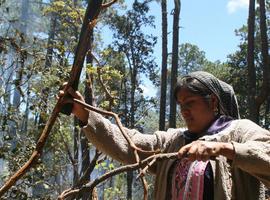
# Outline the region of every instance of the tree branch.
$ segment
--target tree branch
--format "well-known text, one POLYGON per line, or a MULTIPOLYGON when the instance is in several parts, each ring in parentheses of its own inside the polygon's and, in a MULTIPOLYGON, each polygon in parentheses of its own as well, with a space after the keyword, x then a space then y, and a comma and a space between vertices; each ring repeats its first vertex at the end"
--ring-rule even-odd
POLYGON ((154 160, 156 161, 160 160, 173 159, 177 159, 178 157, 178 153, 176 152, 174 153, 162 153, 150 156, 139 163, 132 164, 123 166, 109 172, 108 172, 101 176, 97 178, 93 181, 86 184, 82 187, 79 189, 75 189, 73 190, 69 189, 63 192, 59 197, 59 199, 63 200, 69 196, 71 194, 78 193, 86 191, 93 191, 94 188, 100 183, 111 177, 121 173, 124 172, 136 170, 140 168, 141 168, 154 160))
MULTIPOLYGON (((124 130, 124 128, 117 114, 116 114, 112 112, 106 111, 95 107, 87 104, 86 103, 81 101, 77 99, 73 99, 74 102, 79 104, 83 106, 87 109, 98 113, 104 115, 110 116, 114 118, 116 122, 116 123, 124 137, 130 145, 131 147, 132 148, 142 153, 149 154, 147 155, 155 154, 161 151, 159 150, 153 151, 149 151, 138 148, 129 137, 124 130)), ((68 89, 68 90, 71 94, 76 92, 71 88, 68 89)))
POLYGON ((112 0, 112 1, 101 5, 103 6, 100 8, 105 9, 109 7, 118 1, 116 0, 112 0))

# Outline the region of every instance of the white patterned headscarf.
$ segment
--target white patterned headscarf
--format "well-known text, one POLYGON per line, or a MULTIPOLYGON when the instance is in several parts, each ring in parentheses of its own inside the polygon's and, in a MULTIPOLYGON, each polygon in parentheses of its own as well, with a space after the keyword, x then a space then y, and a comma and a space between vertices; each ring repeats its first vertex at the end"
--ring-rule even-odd
POLYGON ((216 95, 219 101, 220 113, 221 114, 225 115, 230 116, 235 119, 239 119, 240 118, 238 104, 234 91, 232 86, 220 80, 211 74, 207 72, 201 71, 197 71, 191 73, 183 77, 190 77, 196 79, 202 84, 209 89, 212 93, 216 95))

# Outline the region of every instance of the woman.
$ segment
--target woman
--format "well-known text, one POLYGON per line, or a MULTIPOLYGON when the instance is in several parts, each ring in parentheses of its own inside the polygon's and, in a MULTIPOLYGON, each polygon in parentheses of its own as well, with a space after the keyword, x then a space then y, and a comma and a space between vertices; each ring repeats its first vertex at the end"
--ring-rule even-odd
MULTIPOLYGON (((172 199, 215 199, 219 200, 228 199, 246 200, 265 199, 265 186, 270 188, 270 132, 264 129, 249 120, 239 120, 238 105, 232 87, 206 72, 195 72, 184 77, 179 81, 175 90, 175 98, 180 106, 180 110, 188 130, 183 132, 178 129, 170 129, 166 132, 158 131, 151 135, 142 134, 135 130, 126 129, 127 133, 138 147, 147 150, 152 150, 161 149, 163 153, 174 152, 178 151, 179 159, 159 161, 150 170, 156 175, 155 188, 155 199, 159 200, 172 199)), ((93 144, 100 150, 117 160, 124 163, 133 163, 135 160, 132 151, 127 142, 120 132, 118 127, 100 115, 91 111, 87 111, 77 104, 74 104, 73 113, 85 124, 82 128, 88 139, 93 144)), ((82 96, 77 92, 73 97, 82 100, 82 96)), ((142 160, 145 157, 140 155, 142 160)))

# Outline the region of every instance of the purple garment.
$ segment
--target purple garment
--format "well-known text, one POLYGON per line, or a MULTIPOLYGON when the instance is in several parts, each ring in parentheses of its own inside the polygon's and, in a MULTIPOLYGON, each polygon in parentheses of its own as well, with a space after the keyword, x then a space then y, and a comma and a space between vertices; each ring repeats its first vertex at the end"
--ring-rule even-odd
POLYGON ((229 126, 233 119, 232 117, 222 115, 222 117, 221 115, 218 119, 217 118, 214 122, 207 130, 205 135, 212 135, 217 133, 221 131, 227 127, 229 126))
POLYGON ((188 130, 184 132, 185 144, 188 144, 192 142, 205 135, 213 135, 221 131, 227 127, 229 126, 233 119, 233 118, 229 116, 221 115, 205 130, 207 131, 205 131, 200 134, 196 134, 192 133, 189 131, 188 130))

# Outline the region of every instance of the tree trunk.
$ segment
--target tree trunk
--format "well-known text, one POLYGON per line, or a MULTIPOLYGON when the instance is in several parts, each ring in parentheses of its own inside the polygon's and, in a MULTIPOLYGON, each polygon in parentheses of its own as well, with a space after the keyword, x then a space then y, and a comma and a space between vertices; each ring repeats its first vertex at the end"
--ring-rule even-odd
POLYGON ((270 90, 269 86, 270 80, 270 71, 269 73, 270 67, 269 63, 268 44, 267 32, 266 21, 265 0, 259 0, 260 8, 260 23, 261 43, 262 60, 263 72, 263 79, 262 86, 260 92, 260 93, 256 99, 256 107, 257 105, 256 112, 257 110, 256 116, 258 116, 257 118, 257 122, 259 122, 259 113, 261 105, 266 101, 269 94, 269 90, 270 90))
POLYGON ((74 126, 73 133, 74 155, 74 163, 75 161, 73 168, 73 185, 77 185, 77 184, 79 180, 79 164, 78 166, 79 158, 79 136, 78 119, 76 118, 74 118, 74 126))
POLYGON ((270 126, 270 115, 269 117, 270 109, 270 96, 268 96, 268 98, 266 102, 265 110, 264 115, 264 122, 265 120, 264 128, 269 130, 270 126))
POLYGON ((125 76, 124 81, 124 97, 123 95, 124 103, 124 123, 125 127, 129 127, 130 121, 129 117, 128 102, 128 93, 127 84, 127 80, 125 76))
MULTIPOLYGON (((49 97, 50 89, 49 87, 43 87, 41 91, 40 106, 39 104, 40 110, 39 117, 37 127, 38 125, 38 129, 40 132, 44 129, 47 119, 48 98, 49 97)), ((50 27, 48 37, 47 46, 47 50, 45 58, 45 64, 44 68, 48 70, 52 65, 53 44, 53 42, 55 37, 56 21, 56 17, 53 15, 51 18, 50 27)), ((43 184, 41 183, 39 184, 34 184, 33 189, 33 196, 37 198, 41 198, 39 197, 44 193, 45 189, 43 184)), ((48 155, 52 157, 51 152, 48 152, 48 155)), ((41 176, 37 173, 35 173, 34 176, 41 176)))
POLYGON ((29 98, 30 94, 30 84, 28 79, 27 91, 26 104, 25 108, 25 112, 23 120, 22 127, 23 132, 25 132, 26 133, 28 129, 28 125, 29 111, 29 102, 30 96, 29 98))
POLYGON ((162 62, 161 79, 161 83, 160 102, 160 111, 159 126, 159 130, 165 130, 166 110, 166 103, 167 83, 167 58, 168 54, 167 45, 167 6, 167 0, 163 0, 161 1, 162 15, 162 62))
POLYGON ((50 68, 52 64, 53 48, 53 43, 55 42, 53 42, 55 38, 55 32, 57 20, 55 15, 54 14, 51 18, 51 21, 49 35, 47 45, 47 49, 45 61, 45 68, 50 68))
MULTIPOLYGON (((124 111, 123 115, 124 121, 124 125, 125 127, 129 127, 130 121, 129 117, 128 102, 128 94, 127 83, 127 79, 125 76, 124 79, 123 83, 124 91, 123 97, 124 111)), ((133 179, 133 174, 129 174, 129 172, 127 172, 127 179, 126 177, 127 183, 127 198, 133 198, 129 196, 132 196, 132 182, 129 180, 133 179)), ((125 72, 125 68, 123 73, 126 75, 125 72)))
MULTIPOLYGON (((15 88, 13 98, 13 106, 16 108, 18 108, 20 104, 20 100, 21 96, 19 89, 22 77, 22 71, 21 71, 24 67, 24 54, 22 50, 20 53, 21 54, 20 63, 18 66, 16 74, 15 88)), ((29 16, 29 0, 23 0, 21 9, 22 9, 20 20, 21 22, 20 28, 21 34, 21 48, 23 48, 25 36, 27 35, 27 23, 29 16)))
MULTIPOLYGON (((129 62, 130 78, 131 82, 130 101, 130 121, 129 128, 133 129, 135 125, 135 110, 136 112, 135 103, 135 93, 137 86, 137 68, 138 68, 136 60, 134 56, 133 47, 132 49, 133 45, 131 42, 131 61, 132 63, 129 62)), ((128 173, 127 171, 127 200, 131 200, 132 198, 132 191, 133 175, 133 171, 129 171, 128 173)))
MULTIPOLYGON (((47 50, 45 60, 45 69, 47 69, 51 68, 52 64, 53 48, 53 42, 55 38, 56 25, 57 21, 56 17, 54 14, 51 18, 49 34, 48 33, 47 50)), ((41 106, 40 112, 41 110, 38 124, 39 130, 42 130, 44 127, 46 122, 47 104, 49 94, 50 90, 48 87, 44 87, 41 91, 41 97, 40 108, 41 106)))
MULTIPOLYGON (((88 144, 88 141, 84 134, 85 133, 81 133, 81 138, 82 166, 81 173, 84 177, 84 180, 80 180, 83 182, 89 182, 90 180, 90 174, 92 172, 88 170, 90 162, 90 152, 88 144)), ((92 83, 92 77, 87 73, 86 72, 85 91, 84 90, 85 98, 85 102, 90 105, 93 105, 93 96, 94 96, 93 92, 92 83)), ((90 36, 90 41, 89 45, 88 50, 92 51, 93 37, 93 30, 91 30, 90 33, 89 38, 90 36)), ((93 59, 91 54, 87 54, 86 61, 86 63, 92 65, 93 63, 93 59)), ((88 200, 91 195, 89 192, 84 192, 86 193, 82 194, 82 200, 88 200)))
POLYGON ((256 122, 258 121, 258 116, 255 114, 257 113, 256 108, 256 104, 255 100, 256 94, 256 74, 254 62, 254 41, 255 21, 255 0, 250 0, 249 3, 249 8, 248 27, 248 53, 247 57, 248 71, 248 91, 249 89, 248 96, 248 104, 249 114, 248 118, 253 121, 256 122))
MULTIPOLYGON (((17 110, 18 108, 18 111, 20 106, 21 92, 21 84, 23 76, 23 72, 25 61, 25 56, 24 51, 21 50, 20 53, 20 61, 18 61, 16 68, 16 73, 14 81, 15 86, 13 96, 12 106, 17 110)), ((23 49, 25 41, 25 37, 27 33, 27 23, 29 15, 29 0, 24 0, 23 2, 22 0, 20 21, 21 23, 19 28, 21 32, 20 38, 21 37, 20 43, 20 47, 23 49)), ((16 129, 19 127, 15 127, 15 123, 14 122, 10 122, 10 133, 12 137, 16 135, 16 129)), ((15 146, 15 140, 12 145, 14 148, 15 146)))
POLYGON ((176 101, 174 97, 174 89, 176 85, 177 79, 178 58, 178 54, 179 48, 178 49, 179 42, 179 26, 180 6, 180 0, 174 0, 174 2, 175 6, 173 16, 174 14, 173 21, 173 38, 172 57, 171 77, 170 100, 170 110, 169 127, 171 128, 175 128, 176 126, 176 101))
MULTIPOLYGON (((91 171, 87 170, 90 163, 90 157, 89 152, 88 141, 84 134, 82 132, 80 140, 81 144, 81 156, 82 164, 81 173, 81 177, 83 177, 83 179, 81 178, 80 182, 85 182, 85 183, 90 181, 90 172, 91 171)), ((84 200, 89 200, 90 193, 88 192, 84 192, 86 193, 80 194, 82 195, 81 199, 84 200)))
MULTIPOLYGON (((130 105, 131 103, 130 112, 130 128, 133 129, 135 124, 135 99, 136 81, 137 74, 136 69, 136 67, 133 63, 133 67, 131 75, 131 100, 130 105)), ((131 200, 132 198, 132 191, 133 175, 133 171, 129 171, 128 173, 127 171, 127 200, 131 200)), ((134 61, 133 62, 134 64, 134 61)))

